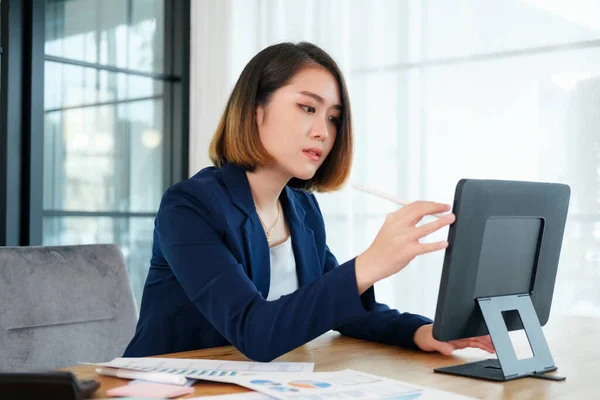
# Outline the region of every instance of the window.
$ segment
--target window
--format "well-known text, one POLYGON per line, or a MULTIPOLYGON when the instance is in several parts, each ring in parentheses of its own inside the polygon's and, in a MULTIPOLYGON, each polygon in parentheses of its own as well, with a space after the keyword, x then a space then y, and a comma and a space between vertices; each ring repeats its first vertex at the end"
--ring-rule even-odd
POLYGON ((48 0, 44 2, 28 2, 22 10, 24 19, 37 17, 43 24, 30 24, 32 43, 43 43, 36 48, 42 53, 37 71, 43 76, 43 100, 30 113, 43 113, 43 133, 32 133, 32 142, 40 144, 42 158, 34 168, 40 175, 40 185, 32 185, 31 199, 38 199, 39 220, 30 237, 39 239, 20 244, 66 245, 100 243, 114 243, 119 245, 125 256, 135 297, 139 303, 150 260, 153 235, 153 223, 163 191, 171 184, 188 176, 187 141, 188 137, 189 1, 147 0, 48 0))

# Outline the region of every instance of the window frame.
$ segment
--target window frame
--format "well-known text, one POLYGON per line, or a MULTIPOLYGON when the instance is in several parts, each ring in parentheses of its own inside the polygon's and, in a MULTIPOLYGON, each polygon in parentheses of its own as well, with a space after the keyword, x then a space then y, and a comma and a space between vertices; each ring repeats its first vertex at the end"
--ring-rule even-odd
MULTIPOLYGON (((42 245, 43 217, 77 216, 106 217, 148 217, 156 214, 145 212, 98 212, 54 210, 43 210, 43 173, 44 117, 46 112, 59 110, 44 110, 44 83, 45 63, 49 61, 138 76, 149 77, 166 83, 162 97, 164 106, 163 119, 164 152, 163 157, 164 172, 162 185, 165 189, 172 184, 188 177, 189 161, 188 148, 189 144, 190 42, 190 0, 173 1, 163 0, 165 16, 164 49, 165 69, 163 73, 157 73, 133 70, 53 56, 45 54, 46 3, 50 1, 26 0, 1 0, 0 8, 0 246, 42 245)), ((102 103, 106 105, 120 104, 123 100, 102 103)), ((128 0, 128 10, 132 9, 132 0, 128 0)))

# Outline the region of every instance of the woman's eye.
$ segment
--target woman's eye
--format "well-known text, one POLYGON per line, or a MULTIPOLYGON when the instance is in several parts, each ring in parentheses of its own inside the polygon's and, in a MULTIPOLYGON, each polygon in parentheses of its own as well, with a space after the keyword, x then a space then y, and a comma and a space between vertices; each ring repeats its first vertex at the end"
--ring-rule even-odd
POLYGON ((329 121, 334 125, 337 127, 339 126, 340 122, 339 118, 337 117, 331 116, 330 118, 329 116, 329 121))
POLYGON ((311 106, 301 105, 301 106, 306 112, 310 113, 314 113, 316 110, 315 108, 311 106))

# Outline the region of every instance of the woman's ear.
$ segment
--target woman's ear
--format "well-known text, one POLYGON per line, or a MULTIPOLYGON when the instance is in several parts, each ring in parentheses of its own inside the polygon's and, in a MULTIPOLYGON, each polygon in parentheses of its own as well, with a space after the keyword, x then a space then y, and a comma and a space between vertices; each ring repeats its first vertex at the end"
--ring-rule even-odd
POLYGON ((265 111, 263 106, 257 106, 256 109, 255 114, 256 122, 258 126, 262 125, 264 118, 264 111, 265 111))

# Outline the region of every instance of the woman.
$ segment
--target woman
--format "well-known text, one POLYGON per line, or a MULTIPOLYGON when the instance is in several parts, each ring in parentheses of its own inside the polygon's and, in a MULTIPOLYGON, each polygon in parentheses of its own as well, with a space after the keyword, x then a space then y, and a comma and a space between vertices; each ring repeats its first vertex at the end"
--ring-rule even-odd
POLYGON ((451 206, 429 202, 416 202, 389 215, 371 246, 356 258, 340 266, 326 245, 324 220, 312 191, 330 191, 340 188, 349 176, 352 159, 352 133, 350 103, 342 74, 330 56, 315 45, 283 43, 266 48, 254 57, 244 69, 231 95, 210 147, 210 156, 215 166, 201 170, 196 175, 169 188, 164 195, 155 222, 153 254, 143 296, 136 334, 124 353, 126 357, 149 356, 232 344, 249 358, 258 361, 269 361, 332 329, 349 336, 416 349, 450 354, 453 349, 471 346, 493 351, 489 337, 445 343, 437 342, 432 336, 431 320, 418 315, 401 313, 375 301, 373 284, 401 270, 417 255, 447 248, 447 242, 421 244, 419 239, 452 223, 455 217, 452 213, 420 227, 415 226, 425 215, 448 212, 451 206))

